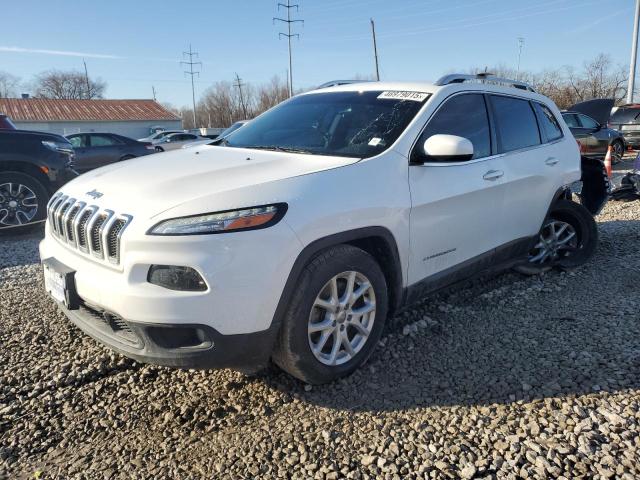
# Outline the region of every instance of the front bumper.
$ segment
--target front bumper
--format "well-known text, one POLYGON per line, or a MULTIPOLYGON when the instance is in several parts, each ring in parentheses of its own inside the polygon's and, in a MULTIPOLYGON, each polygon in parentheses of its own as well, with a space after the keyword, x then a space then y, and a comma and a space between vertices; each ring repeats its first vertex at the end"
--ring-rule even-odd
POLYGON ((61 303, 56 302, 61 310, 77 327, 102 344, 121 354, 140 362, 180 368, 210 369, 217 368, 230 368, 247 372, 257 371, 265 366, 269 360, 277 329, 275 324, 265 331, 247 334, 223 335, 206 324, 154 324, 131 322, 83 303, 78 309, 71 310, 61 303))

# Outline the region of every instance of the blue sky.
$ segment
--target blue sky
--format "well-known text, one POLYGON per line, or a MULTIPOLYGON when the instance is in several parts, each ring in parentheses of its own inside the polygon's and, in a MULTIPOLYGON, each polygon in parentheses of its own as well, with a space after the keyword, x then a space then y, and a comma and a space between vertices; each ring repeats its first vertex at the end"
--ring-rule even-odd
MULTIPOLYGON (((567 65, 577 66, 601 52, 610 54, 615 62, 628 65, 634 12, 634 0, 397 0, 299 0, 300 10, 294 17, 304 19, 304 26, 295 25, 294 30, 300 33, 300 40, 293 39, 294 87, 304 89, 328 80, 374 73, 369 18, 375 18, 382 80, 434 80, 442 74, 478 66, 502 64, 516 68, 519 36, 526 38, 522 55, 522 69, 537 71, 567 65)), ((284 78, 288 65, 286 41, 277 39, 283 26, 272 24, 272 17, 285 15, 284 11, 277 12, 277 0, 192 0, 166 2, 158 0, 57 0, 3 1, 0 43, 0 68, 26 80, 42 70, 82 68, 82 58, 86 60, 90 74, 107 81, 107 98, 151 98, 152 84, 156 88, 158 100, 179 106, 190 104, 190 81, 179 64, 181 53, 191 43, 203 62, 201 77, 196 80, 196 95, 216 80, 232 80, 235 71, 247 82, 261 83, 278 74, 284 78)))

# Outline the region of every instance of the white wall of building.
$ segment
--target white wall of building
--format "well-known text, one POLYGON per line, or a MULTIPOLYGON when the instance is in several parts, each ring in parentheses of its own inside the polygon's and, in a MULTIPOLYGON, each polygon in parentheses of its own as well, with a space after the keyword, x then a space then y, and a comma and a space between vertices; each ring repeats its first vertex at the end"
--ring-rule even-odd
POLYGON ((134 139, 146 137, 150 134, 150 128, 159 126, 165 129, 182 129, 182 125, 180 120, 158 120, 156 121, 89 121, 67 122, 23 122, 15 121, 16 126, 20 129, 41 131, 65 135, 76 133, 100 132, 120 134, 134 139))

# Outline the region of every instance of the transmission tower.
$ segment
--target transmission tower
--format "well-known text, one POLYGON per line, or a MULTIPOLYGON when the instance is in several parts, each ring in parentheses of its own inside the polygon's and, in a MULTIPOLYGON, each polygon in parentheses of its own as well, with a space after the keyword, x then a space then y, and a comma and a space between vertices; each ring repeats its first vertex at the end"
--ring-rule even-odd
POLYGON ((245 85, 237 73, 235 73, 236 79, 236 83, 233 85, 239 89, 240 100, 243 111, 244 117, 243 119, 248 119, 246 106, 244 100, 242 88, 245 85))
POLYGON ((291 37, 297 37, 299 40, 299 34, 295 33, 291 34, 291 26, 295 23, 300 23, 304 24, 304 20, 291 18, 291 10, 295 8, 297 13, 299 10, 299 4, 290 4, 290 0, 287 0, 286 4, 282 3, 278 3, 278 12, 281 8, 285 8, 287 14, 286 18, 273 17, 273 22, 282 22, 287 24, 287 33, 279 32, 279 38, 286 37, 288 41, 289 67, 289 97, 293 96, 293 85, 292 62, 291 37))
POLYGON ((184 60, 179 63, 182 65, 186 65, 189 70, 185 70, 184 73, 190 75, 191 79, 192 90, 193 112, 193 118, 194 128, 197 128, 196 117, 195 87, 194 84, 194 76, 198 75, 198 77, 201 72, 194 70, 194 66, 202 66, 202 63, 199 61, 194 62, 194 57, 197 58, 199 53, 192 51, 191 45, 189 45, 189 52, 183 52, 183 58, 186 58, 188 55, 189 61, 184 60))

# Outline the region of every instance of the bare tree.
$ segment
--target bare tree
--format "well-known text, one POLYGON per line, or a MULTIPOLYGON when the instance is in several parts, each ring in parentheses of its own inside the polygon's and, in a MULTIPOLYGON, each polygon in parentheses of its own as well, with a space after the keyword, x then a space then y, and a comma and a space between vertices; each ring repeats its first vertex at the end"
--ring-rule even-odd
MULTIPOLYGON (((521 71, 519 76, 520 80, 531 84, 540 93, 552 99, 560 109, 565 109, 576 103, 596 98, 614 98, 616 105, 623 104, 626 95, 627 67, 620 65, 614 65, 609 55, 601 54, 591 60, 584 62, 582 69, 578 70, 570 66, 566 66, 560 69, 551 69, 536 73, 521 71)), ((499 76, 509 78, 516 78, 516 73, 514 69, 501 65, 486 69, 499 76)), ((486 67, 471 69, 472 73, 484 72, 486 67)))
POLYGON ((20 79, 16 76, 4 71, 0 71, 0 98, 16 97, 18 94, 18 88, 20 84, 20 79))
POLYGON ((62 99, 91 99, 102 98, 106 87, 106 83, 99 79, 94 80, 89 78, 88 81, 83 73, 74 70, 68 71, 51 70, 39 74, 36 78, 34 88, 34 95, 41 98, 62 99))

